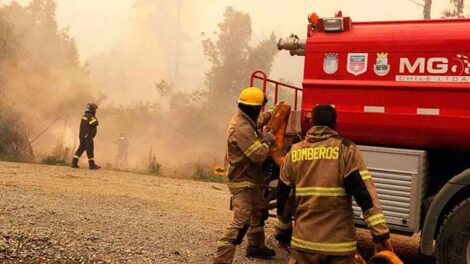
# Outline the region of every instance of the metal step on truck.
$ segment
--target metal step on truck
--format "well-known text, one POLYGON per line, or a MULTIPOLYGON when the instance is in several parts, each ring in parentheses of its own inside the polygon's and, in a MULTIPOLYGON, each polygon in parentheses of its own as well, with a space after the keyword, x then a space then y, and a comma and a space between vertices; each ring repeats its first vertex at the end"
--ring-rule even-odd
MULTIPOLYGON (((305 58, 303 83, 301 88, 271 80, 261 71, 255 71, 251 77, 251 85, 261 86, 276 104, 281 99, 293 106, 289 125, 291 136, 301 139, 301 123, 307 114, 316 104, 331 104, 336 108, 338 115, 338 132, 359 145, 374 180, 386 219, 393 232, 405 235, 421 234, 420 250, 427 255, 435 255, 439 264, 470 264, 470 20, 464 19, 416 21, 369 22, 355 22, 339 13, 333 18, 320 18, 315 14, 309 14, 306 39, 302 39, 294 35, 279 41, 278 48, 305 58)), ((359 208, 354 208, 357 226, 364 226, 359 208)))

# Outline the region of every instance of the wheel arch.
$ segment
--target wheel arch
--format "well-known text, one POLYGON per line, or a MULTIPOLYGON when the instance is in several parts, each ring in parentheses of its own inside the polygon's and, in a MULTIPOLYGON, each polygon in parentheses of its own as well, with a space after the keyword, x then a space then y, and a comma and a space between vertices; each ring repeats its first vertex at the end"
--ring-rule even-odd
POLYGON ((421 252, 427 255, 433 255, 433 241, 444 218, 447 213, 452 210, 453 206, 454 206, 464 199, 468 197, 468 193, 470 193, 470 169, 466 169, 461 173, 455 176, 445 184, 434 198, 426 214, 424 224, 422 229, 422 233, 420 246, 421 252))

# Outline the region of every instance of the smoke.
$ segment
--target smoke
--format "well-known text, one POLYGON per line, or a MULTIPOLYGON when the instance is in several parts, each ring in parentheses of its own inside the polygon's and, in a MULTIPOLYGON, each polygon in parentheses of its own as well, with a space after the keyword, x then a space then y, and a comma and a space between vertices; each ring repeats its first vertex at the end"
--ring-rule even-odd
MULTIPOLYGON (((34 0, 27 6, 21 6, 15 2, 1 7, 0 12, 2 27, 2 55, 0 59, 1 101, 1 111, 8 109, 20 117, 28 132, 25 136, 32 142, 36 155, 44 150, 53 148, 59 133, 63 134, 66 130, 62 125, 72 115, 81 109, 85 103, 92 98, 92 91, 86 67, 80 63, 78 51, 73 40, 65 29, 59 30, 55 18, 56 5, 54 1, 48 0, 34 0), (37 137, 44 131, 44 137, 37 137), (55 122, 58 126, 52 127, 55 122), (50 128, 46 132, 45 128, 50 128)), ((14 155, 14 153, 5 153, 9 155, 14 155)))
POLYGON ((233 16, 221 16, 219 23, 225 23, 229 28, 245 27, 250 30, 230 34, 222 27, 214 25, 196 34, 184 26, 183 11, 189 7, 183 5, 190 2, 181 0, 171 1, 153 0, 155 1, 137 1, 130 10, 132 24, 126 38, 111 50, 89 59, 92 79, 106 97, 102 105, 105 108, 101 114, 103 121, 100 130, 107 137, 98 139, 97 147, 106 153, 112 153, 112 140, 122 133, 127 135, 131 143, 131 163, 136 163, 151 150, 164 165, 175 167, 185 167, 186 163, 202 163, 206 166, 223 162, 224 140, 224 131, 232 114, 236 108, 235 88, 237 94, 240 89, 248 85, 249 72, 258 67, 270 69, 275 49, 275 37, 268 34, 264 36, 267 41, 250 45, 252 35, 249 15, 232 11, 233 16), (203 57, 205 68, 195 63, 194 57, 203 57), (214 45, 214 50, 204 53, 203 40, 206 45, 214 45), (264 59, 253 61, 257 56, 264 59), (229 53, 231 60, 226 59, 229 53), (220 61, 215 65, 215 60, 220 61))
MULTIPOLYGON (((218 82, 208 82, 208 72, 213 71, 214 65, 204 53, 203 41, 209 39, 216 40, 221 30, 218 26, 223 20, 226 7, 230 6, 249 15, 253 33, 248 41, 249 50, 256 50, 258 56, 265 56, 262 50, 256 49, 258 43, 265 41, 273 32, 276 37, 285 37, 293 33, 304 36, 306 29, 306 15, 314 10, 321 16, 330 16, 340 9, 355 20, 382 20, 419 18, 421 10, 409 1, 384 3, 370 0, 348 1, 268 1, 208 0, 198 1, 180 0, 60 1, 57 10, 53 0, 21 0, 22 6, 13 1, 2 8, 1 15, 13 29, 11 58, 3 58, 1 64, 2 102, 21 114, 23 121, 32 128, 28 138, 33 139, 45 131, 33 144, 36 154, 52 150, 60 137, 69 148, 76 147, 79 121, 85 105, 89 100, 97 100, 100 105, 98 116, 100 123, 96 146, 96 160, 102 163, 115 164, 117 147, 114 142, 123 132, 130 141, 129 166, 140 166, 146 162, 150 151, 164 164, 163 168, 183 167, 188 163, 200 162, 208 165, 223 162, 223 131, 236 107, 232 92, 223 98, 210 98, 213 94, 207 83, 215 83, 242 88, 248 84, 249 72, 256 67, 271 69, 270 76, 300 86, 303 72, 303 59, 282 53, 275 56, 273 65, 269 59, 265 67, 256 61, 241 66, 236 79, 227 84, 222 81, 234 76, 230 71, 220 73, 218 82), (71 29, 62 30, 57 22, 71 29), (167 89, 161 89, 164 83, 167 89)), ((236 38, 230 41, 234 46, 246 40, 236 38)), ((271 45, 274 50, 275 45, 268 41, 263 49, 271 45)), ((433 12, 441 14, 437 7, 433 12)), ((236 69, 233 65, 227 69, 236 69)))
MULTIPOLYGON (((185 163, 194 162, 199 159, 208 160, 213 163, 221 153, 209 143, 201 144, 201 134, 210 135, 210 131, 201 131, 201 127, 196 125, 205 122, 195 115, 200 110, 193 98, 195 91, 205 91, 202 78, 193 79, 194 74, 204 75, 201 67, 188 67, 192 54, 189 35, 183 30, 181 23, 182 1, 135 1, 129 11, 129 29, 114 47, 89 59, 92 80, 106 98, 101 105, 102 110, 97 115, 102 118, 96 145, 98 159, 110 163, 116 156, 116 147, 113 142, 122 132, 130 141, 129 156, 129 166, 142 166, 151 151, 163 165, 164 169, 170 167, 182 167, 185 163), (167 89, 157 90, 162 81, 166 83, 167 89)), ((165 174, 171 173, 166 169, 165 174)))
MULTIPOLYGON (((402 6, 410 7, 406 11, 395 9, 396 3, 377 3, 369 0, 351 1, 285 1, 276 0, 268 3, 262 1, 208 0, 200 1, 178 0, 129 0, 129 12, 127 24, 120 40, 105 51, 90 57, 88 61, 90 65, 92 81, 106 96, 103 107, 118 105, 123 115, 134 109, 140 114, 149 118, 136 117, 136 120, 104 120, 102 130, 106 137, 97 139, 99 148, 112 152, 110 139, 116 138, 120 132, 127 134, 131 143, 131 151, 134 161, 144 156, 151 148, 161 162, 175 164, 200 160, 210 163, 221 162, 223 157, 223 130, 230 119, 226 112, 235 112, 235 101, 232 94, 229 101, 219 97, 223 104, 212 104, 213 108, 209 111, 201 110, 200 104, 209 103, 211 98, 196 100, 189 99, 198 91, 202 97, 211 96, 206 75, 211 68, 210 60, 204 56, 202 41, 208 38, 216 38, 220 31, 217 25, 222 21, 225 8, 231 6, 251 16, 253 34, 249 42, 253 47, 272 33, 279 37, 284 37, 294 33, 304 36, 306 29, 306 18, 308 13, 314 11, 323 16, 333 16, 337 10, 343 10, 343 14, 353 16, 355 20, 384 20, 419 17, 420 13, 419 8, 404 0, 402 6), (159 94, 154 85, 164 79, 173 86, 167 93, 159 94), (377 8, 358 8, 367 5, 373 5, 377 8), (138 112, 147 108, 144 112, 138 112)), ((303 59, 279 53, 275 58, 271 73, 272 78, 285 80, 300 87, 303 71, 303 59)), ((248 84, 249 72, 253 62, 236 81, 239 90, 248 84)), ((234 43, 243 43, 244 39, 232 39, 234 43)))

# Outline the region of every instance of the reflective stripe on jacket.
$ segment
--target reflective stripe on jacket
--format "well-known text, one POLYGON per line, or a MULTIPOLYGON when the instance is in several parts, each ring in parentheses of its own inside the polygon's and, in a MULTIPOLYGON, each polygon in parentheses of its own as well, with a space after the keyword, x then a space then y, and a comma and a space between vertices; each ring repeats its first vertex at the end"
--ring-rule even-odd
POLYGON ((269 155, 269 148, 268 144, 264 142, 257 128, 261 127, 267 123, 271 115, 270 113, 262 113, 257 124, 249 118, 246 114, 240 110, 232 117, 226 133, 226 146, 225 165, 227 173, 227 181, 229 189, 232 191, 242 188, 250 188, 262 183, 261 172, 261 165, 269 155))
POLYGON ((306 140, 294 145, 289 152, 281 169, 280 179, 286 184, 295 188, 296 204, 297 206, 292 241, 292 247, 302 251, 311 251, 318 254, 331 255, 350 255, 355 253, 356 249, 355 230, 353 222, 352 197, 346 191, 345 178, 354 172, 358 171, 365 186, 372 200, 373 207, 363 212, 364 218, 370 229, 373 236, 380 236, 388 233, 389 231, 382 213, 372 178, 363 161, 358 148, 350 140, 346 145, 344 140, 336 132, 326 127, 320 127, 316 126, 309 130, 306 140))
POLYGON ((80 125, 80 131, 79 136, 82 138, 93 138, 96 136, 97 132, 98 121, 96 117, 92 112, 86 111, 82 118, 80 125))

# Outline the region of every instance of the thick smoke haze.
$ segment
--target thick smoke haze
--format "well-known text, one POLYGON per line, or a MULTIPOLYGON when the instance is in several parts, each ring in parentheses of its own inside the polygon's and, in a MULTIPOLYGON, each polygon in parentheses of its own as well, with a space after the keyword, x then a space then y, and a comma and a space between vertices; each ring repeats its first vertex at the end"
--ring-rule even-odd
MULTIPOLYGON (((388 1, 358 0, 354 1, 339 0, 335 1, 323 0, 302 0, 286 1, 282 0, 264 1, 230 0, 203 0, 199 1, 179 0, 161 1, 160 7, 158 1, 144 1, 128 0, 112 1, 74 0, 58 1, 58 12, 57 17, 60 24, 68 27, 77 41, 83 60, 89 61, 91 65, 104 54, 113 52, 121 53, 123 46, 138 49, 152 46, 155 57, 147 56, 144 64, 153 65, 161 63, 155 70, 157 74, 162 73, 167 80, 172 75, 171 71, 162 70, 169 62, 160 55, 175 56, 174 52, 167 49, 176 39, 166 39, 156 35, 156 31, 167 32, 166 36, 181 33, 179 46, 181 51, 180 67, 186 73, 177 80, 187 90, 199 89, 203 85, 204 71, 208 66, 202 52, 201 33, 211 34, 221 20, 225 6, 232 6, 236 9, 250 14, 253 22, 254 41, 267 35, 272 31, 280 38, 295 33, 301 35, 305 34, 306 18, 308 13, 314 11, 323 16, 330 16, 340 9, 346 15, 352 16, 355 21, 421 19, 421 9, 410 0, 388 1), (176 5, 180 6, 180 23, 175 23, 175 14, 170 9, 176 5), (135 38, 146 42, 136 45, 131 44, 137 42, 135 38), (163 18, 170 18, 167 22, 163 18)), ((296 84, 301 84, 302 67, 302 59, 292 58, 286 54, 279 54, 276 59, 272 73, 273 77, 287 79, 296 84)), ((130 91, 121 91, 118 86, 113 94, 121 93, 126 99, 122 101, 119 96, 109 95, 116 102, 127 103, 131 100, 138 101, 152 95, 153 90, 149 87, 134 88, 130 91)), ((433 17, 440 18, 442 10, 448 6, 448 0, 434 0, 433 5, 433 17)), ((137 59, 146 52, 138 53, 131 67, 143 62, 137 59)), ((101 85, 102 78, 97 78, 97 86, 101 85)), ((103 67, 98 63, 95 67, 103 67)))
MULTIPOLYGON (((122 133, 127 135, 131 143, 129 164, 133 166, 148 161, 150 151, 158 160, 175 167, 198 161, 208 165, 221 162, 223 157, 223 129, 228 121, 228 114, 236 109, 235 102, 224 104, 223 108, 205 109, 202 105, 212 101, 203 97, 211 94, 206 75, 213 65, 204 53, 203 41, 209 39, 216 40, 220 31, 218 24, 222 23, 227 6, 250 17, 252 33, 246 44, 256 51, 257 45, 273 36, 277 38, 286 37, 293 33, 303 37, 306 30, 308 12, 315 12, 322 16, 332 16, 338 9, 355 21, 421 19, 422 9, 410 0, 391 1, 355 0, 290 1, 206 0, 195 1, 185 0, 99 0, 58 0, 55 16, 58 30, 67 27, 70 38, 63 49, 76 54, 78 64, 62 71, 42 72, 27 67, 25 73, 15 68, 7 80, 7 97, 17 100, 24 94, 34 92, 37 96, 26 96, 23 105, 9 101, 17 111, 25 114, 24 120, 32 126, 31 138, 47 127, 45 134, 32 145, 36 154, 46 152, 53 147, 59 137, 67 147, 76 147, 78 124, 86 102, 92 98, 99 103, 98 117, 101 121, 96 146, 96 160, 111 164, 115 161, 116 147, 113 141, 122 133), (77 50, 67 50, 70 45, 76 45, 77 50), (22 74, 33 74, 27 79, 22 78, 22 74), (54 123, 56 116, 61 119, 54 123)), ((304 59, 290 56, 286 53, 279 53, 266 63, 271 76, 301 86, 304 59)), ((438 18, 448 5, 448 0, 434 1, 432 16, 438 18)), ((51 48, 32 36, 24 41, 27 50, 39 45, 46 51, 51 48)), ((238 83, 240 89, 248 83, 248 73, 238 83)), ((17 0, 20 5, 27 6, 31 0, 17 0)), ((245 66, 247 72, 258 63, 252 63, 245 66)), ((14 16, 16 24, 23 24, 19 16, 14 16)), ((27 53, 22 53, 19 61, 26 60, 27 53)), ((234 44, 243 43, 242 39, 233 39, 234 44)), ((43 51, 42 58, 53 55, 43 51)), ((15 1, 1 1, 6 6, 15 1)), ((30 66, 40 67, 40 63, 30 66)))

